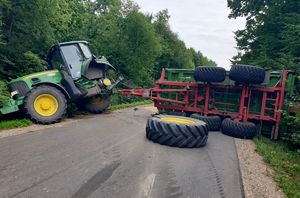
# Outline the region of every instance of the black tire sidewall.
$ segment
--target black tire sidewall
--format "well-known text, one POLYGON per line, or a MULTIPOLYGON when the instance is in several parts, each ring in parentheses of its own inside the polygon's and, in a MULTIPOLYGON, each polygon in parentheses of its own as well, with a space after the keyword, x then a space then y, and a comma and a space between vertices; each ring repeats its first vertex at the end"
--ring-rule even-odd
POLYGON ((255 124, 250 122, 242 123, 244 122, 237 122, 229 118, 227 118, 223 120, 221 128, 223 134, 233 137, 237 138, 246 139, 253 139, 257 134, 257 128, 255 124))
POLYGON ((186 148, 197 148, 205 146, 207 142, 208 136, 208 129, 207 124, 202 121, 196 119, 177 116, 157 115, 149 118, 147 122, 146 131, 146 137, 150 140, 157 143, 164 145, 173 147, 186 148), (189 124, 181 124, 172 122, 168 122, 161 120, 165 117, 170 117, 181 118, 193 121, 196 124, 187 125, 189 124))
POLYGON ((110 105, 112 103, 112 99, 111 96, 97 96, 100 97, 104 97, 104 100, 102 104, 91 104, 90 101, 92 98, 84 100, 80 106, 85 110, 91 112, 89 113, 94 113, 96 114, 104 112, 110 105))
POLYGON ((201 120, 207 123, 209 131, 219 131, 221 127, 222 120, 221 117, 217 116, 201 116, 200 114, 194 113, 196 114, 192 114, 191 117, 192 118, 196 119, 201 120))

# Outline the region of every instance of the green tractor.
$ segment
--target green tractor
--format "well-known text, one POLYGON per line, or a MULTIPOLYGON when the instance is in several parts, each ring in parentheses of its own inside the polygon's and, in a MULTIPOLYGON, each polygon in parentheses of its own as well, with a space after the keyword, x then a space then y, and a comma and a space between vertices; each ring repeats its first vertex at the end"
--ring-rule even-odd
POLYGON ((111 102, 111 96, 114 88, 122 79, 115 79, 116 75, 116 69, 107 61, 105 57, 98 58, 92 54, 86 41, 74 41, 70 42, 59 43, 53 46, 50 50, 47 57, 48 67, 45 71, 24 76, 11 81, 8 85, 9 90, 11 94, 11 98, 4 105, 0 106, 0 110, 1 114, 6 114, 18 111, 22 109, 27 116, 36 123, 45 124, 50 124, 58 122, 65 116, 68 102, 77 104, 82 108, 92 113, 101 113, 107 109, 111 102))

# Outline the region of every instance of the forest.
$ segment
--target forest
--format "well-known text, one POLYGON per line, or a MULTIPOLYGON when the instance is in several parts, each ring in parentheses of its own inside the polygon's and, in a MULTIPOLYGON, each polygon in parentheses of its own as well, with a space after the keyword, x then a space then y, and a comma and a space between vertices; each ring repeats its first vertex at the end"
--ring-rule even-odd
POLYGON ((246 28, 242 30, 238 30, 235 34, 237 43, 237 48, 239 52, 233 59, 233 63, 241 63, 253 65, 274 69, 281 69, 284 67, 287 69, 299 70, 300 58, 300 0, 268 0, 264 1, 256 0, 248 1, 250 0, 228 0, 228 7, 231 9, 230 18, 246 17, 246 28))
POLYGON ((188 48, 175 32, 171 30, 169 23, 170 16, 167 9, 154 14, 145 14, 141 12, 139 6, 131 0, 18 0, 0 0, 0 21, 1 25, 0 34, 0 76, 2 87, 4 81, 8 81, 19 76, 43 70, 46 63, 45 61, 49 48, 57 42, 61 42, 75 40, 85 40, 89 42, 94 54, 100 56, 105 56, 122 74, 127 79, 140 86, 149 86, 158 78, 163 67, 176 68, 194 68, 201 65, 212 66, 217 64, 206 57, 199 51, 192 48, 188 48))

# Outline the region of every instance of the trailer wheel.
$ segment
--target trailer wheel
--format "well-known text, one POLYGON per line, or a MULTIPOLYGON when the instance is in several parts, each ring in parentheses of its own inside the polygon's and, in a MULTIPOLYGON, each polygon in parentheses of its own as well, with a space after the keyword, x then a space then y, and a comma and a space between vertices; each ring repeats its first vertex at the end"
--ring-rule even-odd
POLYGON ((244 122, 237 122, 229 118, 226 118, 222 123, 221 129, 223 134, 237 138, 246 139, 252 139, 256 136, 257 132, 257 129, 255 124, 250 122, 242 123, 244 122))
POLYGON ((50 124, 58 122, 65 116, 67 109, 67 102, 65 97, 63 93, 54 87, 42 85, 32 89, 27 95, 24 101, 23 109, 24 109, 26 115, 32 120, 37 123, 42 124, 50 124))
POLYGON ((260 84, 264 82, 265 78, 265 70, 262 68, 254 66, 244 65, 233 65, 230 71, 229 76, 230 79, 239 83, 254 84, 260 84))
POLYGON ((201 66, 196 68, 194 74, 194 78, 196 81, 205 82, 223 82, 225 79, 226 75, 226 71, 224 68, 218 67, 201 67, 201 66))
POLYGON ((197 148, 205 146, 207 142, 208 136, 208 129, 207 124, 202 121, 195 119, 177 116, 159 115, 155 115, 157 116, 150 117, 147 122, 146 131, 146 137, 150 140, 159 144, 173 147, 186 148, 197 148))
POLYGON ((80 104, 78 105, 81 107, 85 110, 95 114, 101 113, 105 111, 108 108, 112 101, 111 96, 97 96, 88 99, 82 100, 84 101, 80 104))
POLYGON ((221 121, 222 123, 221 117, 217 116, 201 116, 200 114, 194 113, 196 114, 192 114, 191 117, 192 118, 204 121, 208 126, 208 130, 211 131, 219 131, 221 126, 221 121))

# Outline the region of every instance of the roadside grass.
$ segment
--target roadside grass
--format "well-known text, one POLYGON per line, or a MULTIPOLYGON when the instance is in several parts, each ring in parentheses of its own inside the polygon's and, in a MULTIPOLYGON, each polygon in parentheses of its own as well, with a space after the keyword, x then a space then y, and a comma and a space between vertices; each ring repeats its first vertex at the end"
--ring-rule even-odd
MULTIPOLYGON (((16 119, 10 120, 0 121, 0 132, 4 130, 18 128, 26 127, 31 125, 33 124, 30 120, 22 118, 20 119, 16 119)), ((129 103, 125 103, 113 105, 111 105, 108 110, 113 111, 128 108, 143 105, 151 104, 154 103, 150 100, 143 100, 145 101, 141 101, 129 103)), ((71 107, 68 109, 68 113, 67 117, 73 117, 81 115, 83 116, 86 115, 91 115, 90 113, 85 111, 79 110, 75 107, 71 107)))
POLYGON ((299 151, 291 151, 288 144, 282 141, 273 141, 263 137, 255 139, 256 146, 257 146, 256 150, 272 168, 274 171, 273 176, 275 180, 288 198, 300 198, 300 155, 299 151))
POLYGON ((109 107, 109 110, 114 111, 114 110, 118 110, 132 107, 144 105, 151 104, 154 102, 150 100, 143 100, 145 101, 140 101, 129 103, 125 103, 113 105, 109 107))
POLYGON ((26 127, 32 125, 32 122, 30 120, 26 119, 15 119, 17 120, 1 121, 0 124, 0 131, 3 130, 17 128, 26 127))

